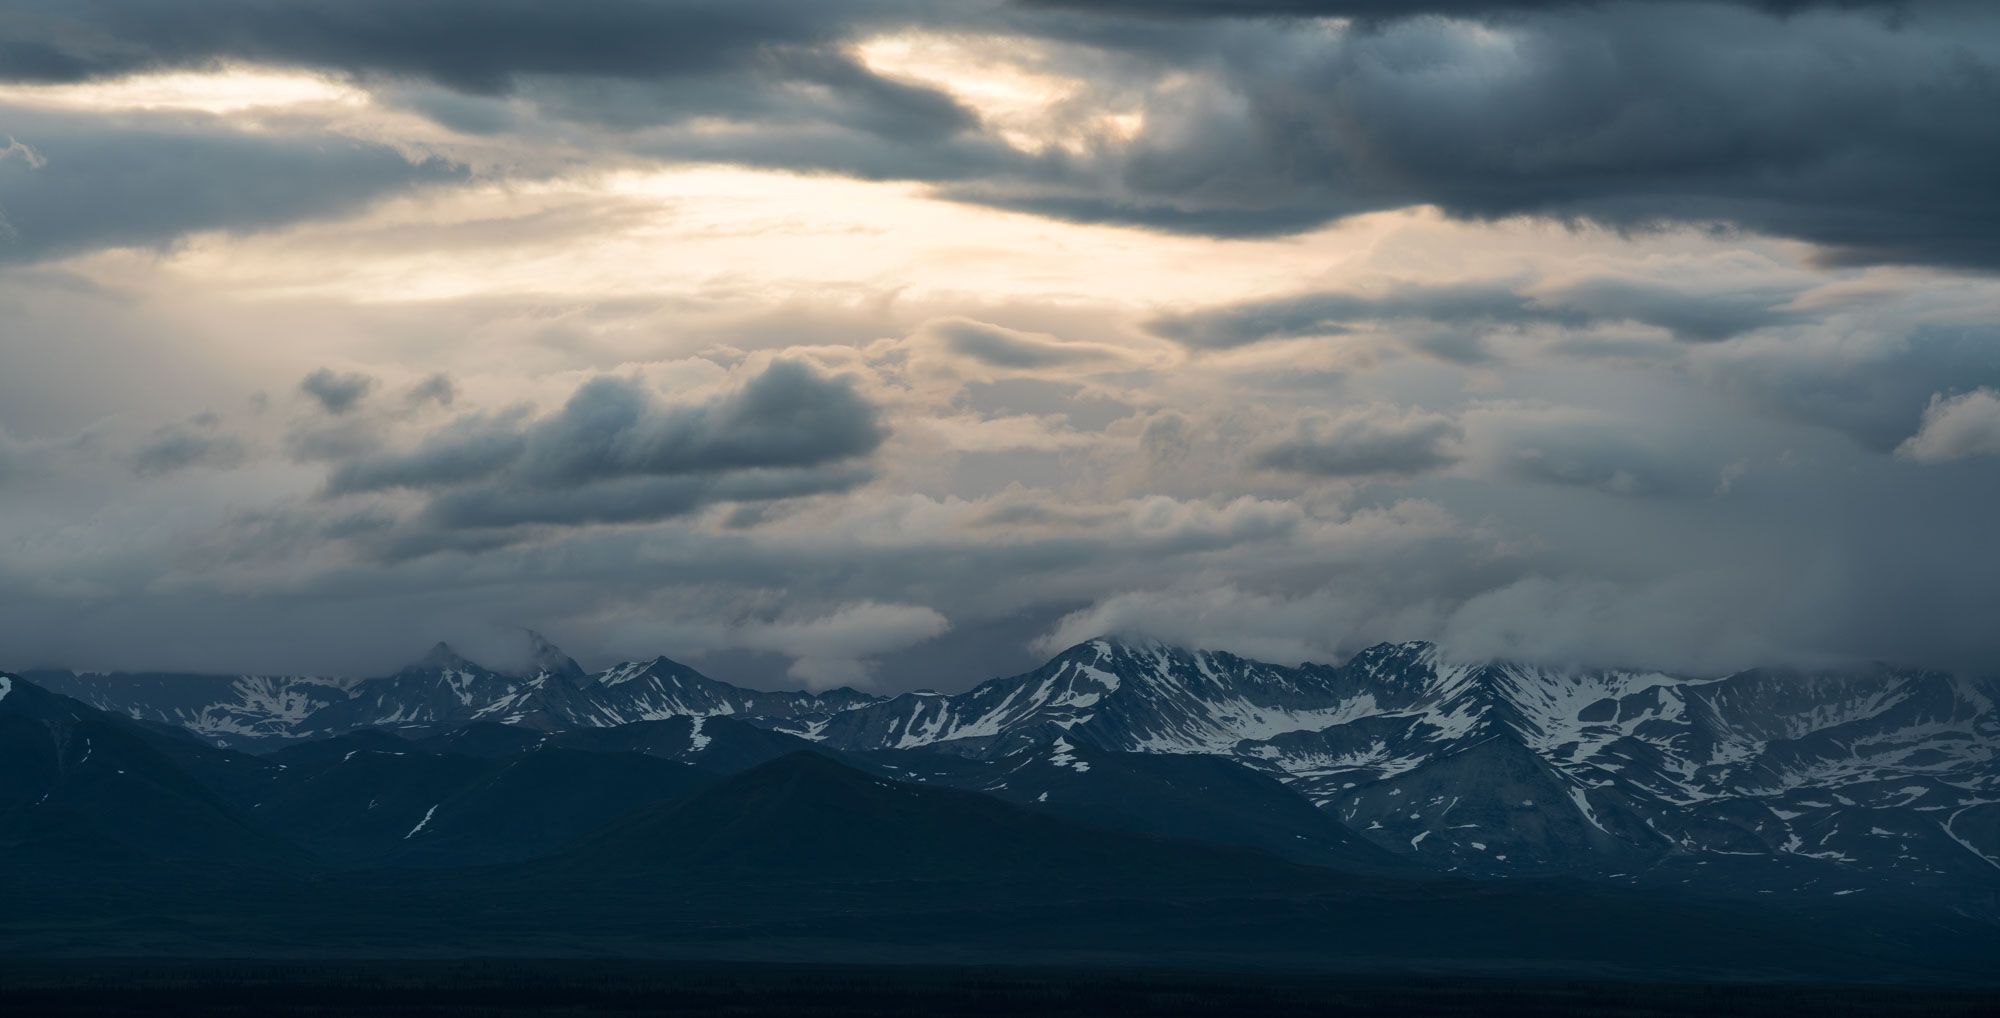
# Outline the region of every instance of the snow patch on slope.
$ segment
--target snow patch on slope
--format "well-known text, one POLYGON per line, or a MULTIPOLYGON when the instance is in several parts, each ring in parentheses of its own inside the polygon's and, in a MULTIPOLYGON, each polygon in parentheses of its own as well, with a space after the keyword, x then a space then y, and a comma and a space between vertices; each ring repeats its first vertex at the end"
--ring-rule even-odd
POLYGON ((1053 752, 1050 758, 1050 763, 1057 767, 1068 767, 1079 773, 1086 773, 1090 768, 1090 764, 1086 761, 1078 760, 1074 754, 1075 747, 1065 739, 1058 737, 1053 744, 1053 752))
POLYGON ((423 830, 428 825, 439 805, 434 804, 426 813, 422 819, 405 835, 403 840, 408 840, 423 830))

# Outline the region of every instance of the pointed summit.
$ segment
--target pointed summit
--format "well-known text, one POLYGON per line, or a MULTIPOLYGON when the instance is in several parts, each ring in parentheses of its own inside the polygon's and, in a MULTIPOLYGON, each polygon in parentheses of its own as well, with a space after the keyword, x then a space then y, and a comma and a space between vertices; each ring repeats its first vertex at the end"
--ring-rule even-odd
POLYGON ((588 679, 587 674, 578 663, 533 629, 523 629, 529 644, 527 663, 523 671, 524 677, 534 678, 546 675, 560 678, 573 685, 581 685, 588 679))
POLYGON ((440 641, 416 661, 405 667, 404 671, 432 671, 467 670, 479 668, 475 663, 465 658, 447 643, 440 641))

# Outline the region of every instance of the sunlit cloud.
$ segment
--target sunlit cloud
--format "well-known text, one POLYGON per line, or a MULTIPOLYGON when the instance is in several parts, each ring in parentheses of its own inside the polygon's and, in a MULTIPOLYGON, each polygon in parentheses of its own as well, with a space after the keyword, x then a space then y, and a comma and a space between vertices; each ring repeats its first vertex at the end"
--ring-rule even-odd
MULTIPOLYGON (((1166 300, 1216 301, 1321 274, 1325 264, 1301 257, 1299 241, 1216 242, 1198 238, 1164 238, 1131 228, 1069 224, 936 199, 924 185, 868 182, 728 167, 686 167, 483 185, 389 202, 350 221, 306 225, 277 236, 191 238, 163 267, 206 286, 266 297, 322 296, 367 301, 432 301, 492 294, 606 298, 723 294, 775 302, 798 294, 896 290, 910 300, 949 294, 1144 303, 1166 300)), ((1407 217, 1395 214, 1342 227, 1304 245, 1342 256, 1407 217)))
POLYGON ((179 110, 218 114, 252 111, 266 112, 285 107, 358 106, 371 102, 366 90, 330 77, 283 69, 240 66, 201 71, 139 74, 111 79, 55 84, 0 83, 0 103, 77 111, 81 113, 106 113, 124 110, 179 110))

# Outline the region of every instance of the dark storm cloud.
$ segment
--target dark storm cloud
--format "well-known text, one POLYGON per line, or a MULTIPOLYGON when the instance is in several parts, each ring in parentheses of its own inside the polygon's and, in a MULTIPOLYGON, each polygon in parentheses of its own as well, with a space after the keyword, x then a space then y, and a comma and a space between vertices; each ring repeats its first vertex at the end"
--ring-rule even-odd
MULTIPOLYGON (((840 130, 880 145, 927 147, 975 126, 978 118, 954 100, 932 89, 884 78, 863 67, 846 54, 822 49, 782 47, 757 52, 753 58, 700 75, 619 78, 572 75, 524 78, 518 92, 543 117, 628 131, 721 118, 734 124, 787 132, 792 146, 806 148, 788 157, 775 152, 759 155, 753 146, 741 152, 746 162, 783 164, 786 158, 801 160, 802 167, 839 168, 839 160, 814 161, 809 146, 826 140, 809 136, 840 130)), ((386 96, 451 125, 476 132, 523 127, 512 114, 497 112, 493 102, 473 97, 455 103, 434 93, 389 91, 386 96)), ((904 176, 926 176, 929 172, 917 168, 904 176)))
MULTIPOLYGON (((12 0, 0 74, 24 80, 66 80, 235 59, 357 74, 393 95, 392 77, 430 81, 469 96, 520 93, 544 116, 634 129, 722 118, 733 130, 624 141, 645 155, 936 182, 947 197, 1058 218, 1221 236, 1284 235, 1361 213, 1429 204, 1464 220, 1536 216, 1636 230, 1680 224, 1739 228, 1814 242, 1830 264, 1917 263, 2000 268, 2000 195, 1990 172, 2000 155, 2000 29, 1990 5, 1936 0, 1894 4, 1753 0, 1738 3, 1306 0, 936 6, 887 0, 851 3, 600 0, 581 4, 292 0, 116 0, 80 6, 12 0), (1096 50, 1098 57, 1050 66, 1079 75, 1096 95, 1146 96, 1162 80, 1179 83, 1146 99, 1139 135, 1073 150, 1019 151, 982 132, 973 113, 931 87, 882 77, 857 63, 847 44, 905 28, 1019 35, 1096 50), (1280 21, 1202 18, 1254 14, 1361 15, 1371 26, 1356 31, 1300 31, 1280 21), (1487 28, 1408 13, 1494 16, 1487 28)), ((411 106, 474 130, 535 129, 507 112, 415 96, 411 106)))
POLYGON ((507 528, 531 524, 574 526, 605 523, 650 522, 682 516, 717 502, 763 502, 846 491, 872 480, 873 472, 863 467, 747 470, 724 475, 707 474, 660 477, 629 476, 607 478, 575 487, 542 487, 499 483, 452 490, 435 495, 423 514, 424 522, 446 530, 507 528))
POLYGON ((1776 288, 1714 293, 1692 293, 1659 284, 1624 278, 1594 277, 1574 282, 1536 299, 1535 304, 1551 310, 1559 324, 1564 313, 1575 315, 1586 324, 1614 321, 1628 321, 1661 328, 1683 342, 1717 342, 1765 328, 1806 321, 1804 315, 1782 308, 1796 293, 1776 288))
POLYGON ((756 468, 790 468, 814 466, 872 452, 884 437, 877 410, 843 380, 825 378, 798 361, 777 361, 734 394, 711 403, 692 406, 661 406, 649 390, 630 380, 603 377, 584 384, 559 413, 528 430, 524 454, 514 466, 523 480, 536 486, 560 486, 627 477, 709 473, 756 468))
MULTIPOLYGON (((895 0, 832 4, 795 0, 595 0, 586 3, 233 0, 115 0, 88 6, 0 0, 0 80, 52 83, 245 62, 355 76, 389 106, 404 106, 471 133, 565 131, 562 120, 627 130, 726 121, 739 127, 720 140, 699 127, 675 144, 629 142, 639 154, 848 173, 876 179, 954 178, 990 171, 1003 147, 969 136, 977 117, 941 92, 875 74, 855 61, 844 45, 859 33, 906 20, 914 6, 895 0), (495 96, 525 96, 519 107, 493 101, 495 96)), ((191 230, 255 229, 353 210, 374 196, 419 182, 465 178, 465 170, 434 159, 412 165, 390 148, 332 135, 231 134, 221 118, 167 117, 15 116, 0 110, 0 123, 42 155, 84 176, 30 175, 0 154, 0 209, 33 208, 0 243, 0 261, 34 259, 123 244, 164 244, 191 230), (117 173, 134 162, 157 168, 148 175, 117 173), (99 194, 115 199, 95 207, 79 198, 99 194)))
POLYGON ((132 114, 97 118, 0 106, 0 124, 19 148, 13 156, 0 156, 0 264, 58 257, 103 247, 164 245, 193 230, 254 231, 353 211, 380 197, 415 187, 462 179, 462 169, 436 159, 414 161, 388 146, 317 131, 237 131, 221 118, 195 114, 132 114))
MULTIPOLYGON (((1529 12, 1561 11, 1612 4, 1619 0, 1014 0, 1022 6, 1162 18, 1341 17, 1383 21, 1436 15, 1475 18, 1529 12)), ((1819 8, 1900 10, 1922 0, 1712 0, 1776 14, 1788 14, 1819 8)), ((1675 4, 1686 0, 1624 0, 1628 3, 1675 4)))
POLYGON ((1353 324, 1368 321, 1415 318, 1457 324, 1472 322, 1523 322, 1531 316, 1531 300, 1504 287, 1477 284, 1429 286, 1405 285, 1379 296, 1326 292, 1246 302, 1153 320, 1146 326, 1153 334, 1199 349, 1227 349, 1271 339, 1340 334, 1350 331, 1353 324))
MULTIPOLYGON (((907 22, 920 6, 900 0, 602 0, 557 4, 533 0, 205 0, 112 0, 83 6, 0 0, 0 14, 14 41, 0 50, 0 79, 59 82, 239 61, 370 77, 394 94, 393 78, 431 82, 470 97, 515 94, 530 82, 536 105, 562 118, 629 128, 671 123, 700 115, 754 121, 829 122, 896 141, 922 141, 971 127, 975 118, 941 93, 874 75, 844 52, 842 44, 868 31, 907 22)), ((511 114, 437 95, 413 95, 408 104, 448 124, 480 134, 511 126, 511 114)))
POLYGON ((1464 435, 1461 425, 1447 416, 1416 411, 1399 412, 1389 407, 1337 416, 1311 415, 1301 419, 1294 436, 1265 447, 1256 456, 1257 465, 1276 470, 1327 477, 1354 477, 1372 475, 1409 476, 1444 467, 1458 459, 1449 447, 1464 435))
POLYGON ((401 488, 420 489, 462 484, 490 477, 520 459, 528 442, 516 418, 490 418, 482 415, 460 419, 434 433, 411 449, 354 459, 338 464, 329 477, 326 490, 330 496, 401 488))
POLYGON ((1777 289, 1721 293, 1692 293, 1652 282, 1593 276, 1538 295, 1500 284, 1399 285, 1379 295, 1326 292, 1260 300, 1159 318, 1148 324, 1149 332, 1194 348, 1227 349, 1271 339, 1340 334, 1366 322, 1413 320, 1453 326, 1520 326, 1542 324, 1575 329, 1611 322, 1634 322, 1661 328, 1684 342, 1711 342, 1798 320, 1800 316, 1780 308, 1795 294, 1777 289))
POLYGON ((440 373, 428 377, 409 390, 405 397, 407 403, 415 406, 433 402, 441 406, 449 406, 454 402, 457 392, 456 385, 449 375, 440 373))
POLYGON ((304 424, 284 436, 284 449, 289 458, 298 463, 326 463, 339 462, 370 454, 381 448, 384 440, 381 426, 376 420, 356 416, 333 420, 322 419, 304 424))
POLYGON ((821 50, 782 54, 768 58, 782 77, 825 87, 839 102, 827 110, 833 119, 845 126, 894 141, 921 142, 944 138, 976 125, 977 118, 959 103, 936 91, 887 79, 875 74, 846 57, 821 50))
POLYGON ((300 390, 315 400, 330 414, 341 415, 353 410, 375 386, 375 379, 362 373, 341 373, 322 367, 307 375, 300 383, 300 390))
POLYGON ((434 530, 505 528, 531 524, 577 525, 667 519, 718 502, 759 502, 851 489, 873 475, 859 460, 876 450, 886 436, 879 411, 844 378, 823 376, 798 361, 777 361, 734 392, 700 404, 665 404, 652 389, 632 379, 605 377, 583 383, 559 412, 531 420, 522 414, 467 417, 448 425, 407 450, 352 459, 333 468, 325 490, 329 497, 402 488, 428 494, 421 521, 434 530))
POLYGON ((240 465, 248 453, 242 440, 232 435, 186 427, 177 426, 162 429, 131 455, 129 463, 133 471, 142 476, 157 476, 202 466, 226 469, 240 465))
POLYGON ((1082 343, 1066 343, 1051 337, 1025 334, 975 321, 957 319, 933 324, 932 329, 951 352, 995 368, 1029 370, 1055 368, 1074 365, 1104 362, 1115 358, 1115 352, 1101 345, 1082 343))
POLYGON ((423 77, 475 94, 504 91, 521 75, 571 75, 646 78, 694 77, 742 64, 773 46, 820 46, 843 39, 861 27, 893 19, 910 5, 878 0, 832 3, 815 0, 581 0, 560 4, 531 0, 100 0, 87 4, 10 0, 0 7, 7 43, 0 47, 0 77, 40 81, 69 81, 168 68, 199 68, 225 60, 305 66, 338 72, 376 72, 423 77))
MULTIPOLYGON (((953 196, 1064 218, 1231 236, 1287 233, 1365 212, 1429 203, 1462 220, 1539 216, 1637 231, 1674 224, 1720 225, 1812 241, 1829 264, 1926 263, 2000 268, 2000 195, 1989 168, 2000 158, 2000 24, 1990 4, 1916 4, 1901 18, 1833 11, 1780 20, 1753 10, 1698 3, 1612 4, 1520 12, 1486 29, 1435 19, 1401 20, 1364 31, 1295 31, 1276 24, 1226 21, 1227 30, 1189 26, 1177 41, 1138 55, 1194 76, 1169 103, 1154 103, 1139 136, 1106 154, 1053 159, 1041 177, 962 182, 953 196)), ((1103 28, 1071 32, 1113 46, 1103 28)))

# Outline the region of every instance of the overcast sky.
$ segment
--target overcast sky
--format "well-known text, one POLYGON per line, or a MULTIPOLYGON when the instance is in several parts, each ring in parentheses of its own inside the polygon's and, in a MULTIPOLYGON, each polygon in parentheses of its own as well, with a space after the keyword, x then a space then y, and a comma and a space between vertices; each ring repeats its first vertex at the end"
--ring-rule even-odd
POLYGON ((664 653, 745 685, 960 689, 1106 632, 1285 661, 1336 660, 1380 640, 1440 640, 1450 654, 1714 673, 1755 665, 1865 662, 2000 671, 2000 6, 1981 0, 1679 2, 1510 0, 0 0, 0 666, 371 674, 395 668, 438 639, 498 648, 510 626, 537 628, 589 666, 664 653))

